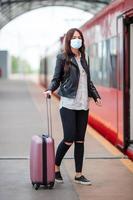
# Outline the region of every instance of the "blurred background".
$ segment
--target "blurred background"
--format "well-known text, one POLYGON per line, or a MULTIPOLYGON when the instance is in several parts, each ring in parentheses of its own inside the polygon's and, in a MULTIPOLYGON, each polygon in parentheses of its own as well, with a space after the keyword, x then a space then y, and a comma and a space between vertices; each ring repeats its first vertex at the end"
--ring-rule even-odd
POLYGON ((64 7, 58 6, 48 7, 37 9, 26 13, 18 17, 10 22, 0 30, 0 50, 6 50, 9 57, 9 62, 11 66, 9 75, 13 78, 18 76, 15 75, 23 76, 29 74, 37 74, 39 70, 40 60, 41 57, 45 56, 46 49, 56 42, 68 29, 75 27, 79 27, 94 15, 79 9, 62 6, 64 7))

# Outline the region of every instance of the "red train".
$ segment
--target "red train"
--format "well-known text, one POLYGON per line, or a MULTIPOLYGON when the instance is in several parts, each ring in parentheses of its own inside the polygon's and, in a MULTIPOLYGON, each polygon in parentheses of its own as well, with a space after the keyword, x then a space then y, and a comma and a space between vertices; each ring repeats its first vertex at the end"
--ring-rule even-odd
MULTIPOLYGON (((133 0, 116 0, 106 7, 92 19, 86 23, 80 28, 83 33, 85 38, 86 50, 90 56, 91 76, 92 80, 96 86, 102 98, 103 106, 99 108, 92 103, 90 110, 89 124, 99 131, 103 136, 113 144, 119 148, 133 160, 133 106, 132 108, 133 102, 133 0)), ((45 81, 45 86, 47 85, 53 73, 54 69, 57 52, 60 48, 62 42, 57 42, 52 48, 52 54, 50 49, 46 52, 46 56, 41 62, 41 74, 43 74, 43 78, 41 77, 41 83, 45 81)))

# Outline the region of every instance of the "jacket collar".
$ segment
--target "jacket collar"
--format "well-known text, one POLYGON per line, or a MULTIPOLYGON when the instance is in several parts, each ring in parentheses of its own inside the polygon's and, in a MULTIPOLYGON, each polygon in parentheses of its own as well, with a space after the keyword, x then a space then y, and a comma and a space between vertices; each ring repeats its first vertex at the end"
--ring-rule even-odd
POLYGON ((74 56, 72 56, 70 60, 71 60, 71 61, 74 65, 74 66, 78 67, 78 64, 74 56))
MULTIPOLYGON (((81 59, 80 57, 82 67, 86 70, 87 66, 87 64, 81 55, 81 59)), ((78 64, 74 56, 71 56, 70 61, 71 59, 71 62, 75 65, 73 66, 78 67, 78 64)))

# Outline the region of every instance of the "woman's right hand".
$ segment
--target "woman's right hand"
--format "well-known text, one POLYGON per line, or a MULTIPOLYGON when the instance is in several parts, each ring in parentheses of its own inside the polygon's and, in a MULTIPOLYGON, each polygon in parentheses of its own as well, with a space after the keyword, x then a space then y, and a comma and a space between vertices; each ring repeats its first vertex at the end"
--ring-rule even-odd
POLYGON ((48 98, 50 96, 51 99, 51 94, 52 94, 51 90, 46 90, 48 91, 44 91, 43 93, 46 98, 48 98))

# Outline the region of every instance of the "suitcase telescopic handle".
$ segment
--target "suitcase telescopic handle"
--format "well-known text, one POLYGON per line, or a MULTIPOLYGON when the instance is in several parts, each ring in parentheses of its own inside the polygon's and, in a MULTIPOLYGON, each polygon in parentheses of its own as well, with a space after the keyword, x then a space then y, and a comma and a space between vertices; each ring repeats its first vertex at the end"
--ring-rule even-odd
POLYGON ((47 94, 46 98, 46 102, 47 116, 47 122, 48 132, 48 136, 52 137, 52 122, 51 109, 51 95, 47 94))

